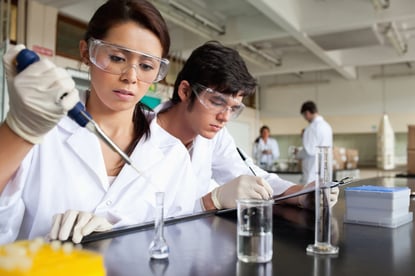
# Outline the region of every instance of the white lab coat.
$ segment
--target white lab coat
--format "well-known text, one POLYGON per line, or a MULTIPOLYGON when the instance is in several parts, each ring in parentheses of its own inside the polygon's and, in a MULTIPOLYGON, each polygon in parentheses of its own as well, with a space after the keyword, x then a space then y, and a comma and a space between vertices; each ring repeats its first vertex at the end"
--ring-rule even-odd
MULTIPOLYGON (((194 140, 192 155, 192 165, 199 184, 199 194, 206 194, 219 185, 221 185, 241 175, 253 175, 250 170, 240 157, 236 149, 235 141, 225 127, 215 135, 213 139, 207 139, 199 135, 194 140)), ((278 195, 282 193, 287 189, 296 184, 282 179, 276 174, 272 174, 265 171, 254 165, 251 159, 248 159, 257 175, 262 177, 269 182, 273 189, 274 195, 278 195)), ((156 111, 162 110, 167 108, 171 105, 170 101, 159 106, 156 111)))
POLYGON ((253 156, 256 161, 257 162, 255 163, 264 168, 271 168, 280 155, 279 148, 277 140, 269 137, 266 142, 261 138, 259 138, 257 142, 254 143, 253 148, 253 156), (261 152, 265 150, 271 150, 271 154, 264 154, 261 152))
POLYGON ((129 225, 154 219, 155 203, 155 191, 165 191, 165 204, 164 209, 166 217, 181 215, 192 213, 198 198, 197 187, 187 152, 183 146, 170 137, 158 134, 163 131, 157 124, 151 123, 151 139, 144 142, 140 141, 131 156, 133 163, 145 176, 140 175, 128 165, 124 166, 114 182, 110 186, 98 138, 87 130, 80 127, 66 116, 57 126, 47 134, 42 144, 35 146, 25 158, 15 175, 0 196, 0 244, 20 239, 29 239, 49 233, 53 215, 71 209, 92 212, 108 219, 115 227, 129 225))
POLYGON ((333 135, 331 126, 326 122, 322 116, 319 115, 314 118, 314 120, 305 128, 302 139, 303 143, 303 148, 298 152, 297 157, 298 159, 302 159, 302 176, 301 183, 306 184, 310 183, 316 179, 315 157, 317 150, 317 146, 327 146, 332 147, 333 143, 333 135))
MULTIPOLYGON (((210 178, 220 185, 225 183, 241 175, 252 175, 252 173, 245 162, 242 160, 237 151, 235 141, 225 127, 217 133, 213 139, 207 139, 200 136, 196 137, 193 151, 192 164, 198 179, 204 179, 203 182, 210 178)), ((257 176, 260 176, 267 180, 272 187, 275 195, 278 195, 282 193, 288 188, 296 184, 282 179, 277 174, 269 173, 261 169, 257 166, 253 164, 252 160, 247 160, 253 168, 257 176)))

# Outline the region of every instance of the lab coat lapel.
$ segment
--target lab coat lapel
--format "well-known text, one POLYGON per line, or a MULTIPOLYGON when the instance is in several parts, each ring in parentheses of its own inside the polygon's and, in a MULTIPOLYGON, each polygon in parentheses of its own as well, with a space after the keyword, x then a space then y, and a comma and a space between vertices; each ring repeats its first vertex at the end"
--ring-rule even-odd
MULTIPOLYGON (((115 181, 113 185, 119 185, 115 182, 124 182, 120 185, 127 185, 133 181, 140 177, 145 177, 145 183, 149 182, 148 178, 152 175, 148 175, 148 171, 155 166, 162 160, 164 155, 157 146, 150 141, 145 141, 141 140, 136 147, 130 157, 134 166, 140 171, 140 175, 137 171, 127 164, 123 167, 119 175, 115 181)), ((154 188, 154 192, 156 191, 154 188)))
MULTIPOLYGON (((131 155, 131 159, 135 167, 144 174, 145 183, 151 187, 153 195, 157 191, 165 191, 167 183, 156 183, 157 175, 165 173, 161 168, 161 163, 165 157, 165 153, 169 153, 178 143, 181 145, 177 139, 169 134, 157 124, 157 120, 153 119, 150 123, 150 136, 147 140, 141 139, 131 155), (157 185, 157 187, 153 187, 153 185, 157 185)), ((139 176, 135 170, 128 165, 126 165, 120 173, 123 182, 128 183, 135 180, 139 176)))
POLYGON ((105 166, 101 151, 100 144, 97 137, 88 131, 88 130, 77 125, 72 121, 66 117, 61 121, 61 126, 71 133, 67 140, 68 145, 76 154, 82 161, 85 167, 90 169, 97 177, 100 181, 103 186, 107 189, 108 183, 107 175, 105 166))
POLYGON ((211 162, 212 162, 212 158, 209 154, 211 153, 211 144, 208 139, 198 135, 194 140, 192 158, 191 162, 194 174, 201 179, 210 179, 212 176, 212 170, 210 166, 211 162), (205 166, 210 165, 207 167, 205 166))

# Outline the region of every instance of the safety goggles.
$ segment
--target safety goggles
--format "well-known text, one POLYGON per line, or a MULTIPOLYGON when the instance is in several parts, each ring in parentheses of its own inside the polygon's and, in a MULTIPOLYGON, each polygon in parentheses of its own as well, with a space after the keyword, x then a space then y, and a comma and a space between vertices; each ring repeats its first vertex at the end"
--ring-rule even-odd
POLYGON ((213 90, 213 89, 209 88, 197 83, 191 85, 193 91, 201 104, 211 113, 217 115, 229 111, 230 113, 230 118, 233 119, 237 118, 243 110, 245 106, 243 103, 236 100, 231 96, 226 96, 222 93, 213 90), (228 104, 230 101, 234 105, 228 104))
POLYGON ((111 74, 120 75, 125 73, 133 67, 136 72, 136 76, 138 80, 148 83, 153 83, 161 80, 167 75, 169 62, 167 59, 157 57, 144 53, 116 45, 108 43, 98 39, 90 38, 89 41, 89 57, 91 62, 100 69, 111 74))

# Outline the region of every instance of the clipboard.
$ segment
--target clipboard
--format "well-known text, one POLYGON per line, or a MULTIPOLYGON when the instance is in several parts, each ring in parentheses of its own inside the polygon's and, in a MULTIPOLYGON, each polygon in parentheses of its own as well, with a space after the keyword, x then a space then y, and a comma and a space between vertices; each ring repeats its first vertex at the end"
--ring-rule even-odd
MULTIPOLYGON (((82 238, 81 244, 85 244, 105 239, 113 238, 117 237, 131 233, 142 231, 150 229, 154 229, 154 221, 151 221, 143 223, 124 227, 115 228, 111 230, 103 232, 94 232, 82 238)), ((164 221, 164 225, 171 225, 177 223, 191 220, 213 215, 225 215, 236 211, 236 208, 225 209, 200 212, 194 214, 165 218, 164 221)), ((272 197, 272 200, 274 200, 274 204, 286 199, 314 192, 315 190, 315 186, 309 188, 300 190, 299 192, 293 193, 282 197, 276 196, 272 197)), ((330 188, 341 186, 348 184, 352 182, 351 178, 347 177, 339 181, 330 183, 330 188)))
MULTIPOLYGON (((81 244, 85 244, 105 239, 113 238, 128 234, 146 230, 150 229, 154 229, 154 220, 138 224, 116 228, 114 228, 108 231, 102 232, 94 232, 89 235, 83 237, 81 244)), ((212 211, 208 211, 200 212, 192 214, 173 217, 169 217, 164 219, 164 225, 171 225, 176 223, 195 219, 207 216, 210 216, 218 211, 213 209, 212 211)), ((67 240, 70 241, 71 237, 67 240)))
MULTIPOLYGON (((294 193, 284 196, 273 196, 272 199, 274 200, 274 204, 280 201, 294 197, 300 196, 306 194, 311 193, 315 191, 315 187, 314 186, 306 189, 303 189, 298 192, 294 193)), ((346 185, 351 183, 352 182, 353 182, 352 178, 348 177, 345 177, 339 181, 335 181, 330 183, 330 185, 328 185, 328 188, 332 188, 346 185)))
MULTIPOLYGON (((306 189, 303 189, 295 193, 290 194, 285 196, 281 196, 277 195, 272 197, 271 200, 275 201, 274 202, 273 204, 277 204, 281 201, 291 198, 300 196, 306 194, 312 193, 315 192, 315 186, 313 186, 306 189)), ((349 184, 353 182, 353 179, 349 177, 345 177, 339 181, 335 181, 330 183, 329 187, 331 188, 343 186, 349 184)), ((236 211, 236 208, 229 208, 231 209, 226 209, 218 210, 215 215, 220 215, 229 213, 233 211, 236 211)))

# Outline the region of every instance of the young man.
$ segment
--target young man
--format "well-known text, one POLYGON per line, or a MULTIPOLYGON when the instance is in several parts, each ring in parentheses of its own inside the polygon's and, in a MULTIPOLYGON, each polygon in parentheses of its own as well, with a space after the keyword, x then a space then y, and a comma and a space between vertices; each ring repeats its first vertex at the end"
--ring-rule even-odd
POLYGON ((301 183, 306 184, 315 181, 316 177, 315 170, 315 160, 316 150, 318 146, 327 146, 332 147, 333 143, 333 138, 332 129, 330 125, 325 121, 323 117, 319 115, 317 107, 315 103, 311 101, 305 101, 302 106, 300 112, 304 118, 309 124, 304 130, 302 135, 302 139, 303 147, 297 154, 297 158, 302 160, 302 176, 301 183))
MULTIPOLYGON (((242 100, 244 96, 252 95, 255 91, 257 85, 255 79, 250 75, 244 62, 237 51, 224 46, 217 42, 211 41, 195 49, 184 65, 176 80, 172 99, 158 108, 157 123, 169 134, 177 138, 187 149, 196 175, 199 180, 199 194, 205 194, 202 199, 202 208, 207 209, 235 208, 236 204, 235 200, 241 198, 267 199, 274 195, 285 195, 299 191, 305 187, 283 180, 278 175, 268 173, 255 166, 256 177, 249 169, 238 154, 235 143, 225 127, 226 123, 240 114, 244 107, 242 100)), ((307 195, 288 199, 287 203, 308 207, 313 207, 311 203, 314 196, 307 195)), ((337 201, 338 189, 333 189, 331 199, 332 205, 337 201)))

